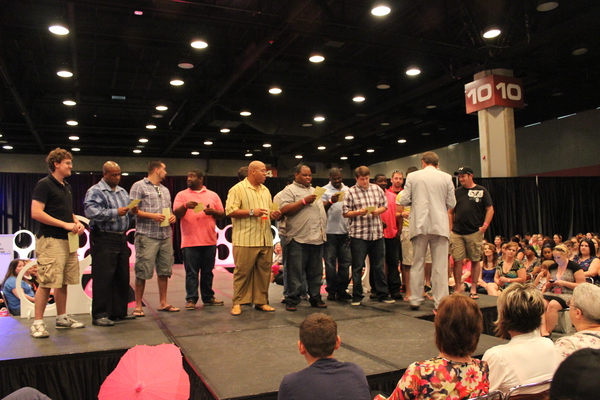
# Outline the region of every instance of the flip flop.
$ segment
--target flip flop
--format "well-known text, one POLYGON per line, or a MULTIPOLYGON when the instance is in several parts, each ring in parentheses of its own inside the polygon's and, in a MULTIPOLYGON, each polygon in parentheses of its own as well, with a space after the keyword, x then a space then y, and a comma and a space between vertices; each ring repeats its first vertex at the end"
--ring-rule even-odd
POLYGON ((134 310, 132 313, 132 315, 135 315, 137 317, 145 317, 145 315, 143 311, 144 310, 134 310))
POLYGON ((167 312, 179 312, 180 310, 180 308, 173 307, 172 305, 167 305, 167 306, 163 308, 159 308, 158 311, 167 312))
POLYGON ((469 295, 471 299, 479 299, 479 298, 478 294, 474 293, 470 293, 470 295, 469 295))

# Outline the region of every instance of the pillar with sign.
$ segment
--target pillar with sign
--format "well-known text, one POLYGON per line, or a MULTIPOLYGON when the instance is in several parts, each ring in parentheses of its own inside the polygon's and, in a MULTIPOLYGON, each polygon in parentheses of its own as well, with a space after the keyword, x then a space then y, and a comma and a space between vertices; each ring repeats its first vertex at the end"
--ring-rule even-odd
POLYGON ((514 107, 524 108, 522 80, 512 77, 512 71, 504 69, 484 70, 474 76, 475 81, 465 85, 465 96, 467 113, 478 112, 480 141, 481 171, 482 177, 512 177, 517 175, 517 167, 514 120, 514 107))

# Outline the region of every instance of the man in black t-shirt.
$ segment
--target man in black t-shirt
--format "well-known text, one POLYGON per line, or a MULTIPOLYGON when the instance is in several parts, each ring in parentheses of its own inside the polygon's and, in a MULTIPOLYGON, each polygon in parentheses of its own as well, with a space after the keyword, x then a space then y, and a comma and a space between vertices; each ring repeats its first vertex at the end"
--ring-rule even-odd
POLYGON ((480 273, 480 265, 483 236, 490 224, 494 213, 492 200, 486 188, 475 184, 473 180, 473 171, 468 165, 458 169, 453 175, 458 175, 461 186, 455 190, 456 204, 454 209, 449 210, 451 234, 450 238, 451 254, 454 260, 453 274, 455 281, 455 292, 460 292, 462 288, 461 278, 463 261, 467 258, 472 261, 471 275, 472 281, 470 298, 478 299, 477 290, 477 283, 480 273))
POLYGON ((47 304, 51 289, 54 289, 57 314, 55 325, 57 329, 72 328, 70 329, 85 328, 84 324, 73 319, 66 314, 67 285, 80 284, 78 254, 69 250, 68 233, 80 235, 84 232, 84 226, 73 213, 72 204, 72 193, 71 186, 64 179, 70 175, 73 167, 71 153, 63 149, 58 148, 50 152, 46 160, 51 174, 39 181, 34 189, 31 210, 32 218, 41 223, 36 236, 36 252, 38 268, 39 287, 35 297, 35 319, 30 331, 31 336, 35 338, 44 338, 49 336, 43 320, 43 315, 47 304))

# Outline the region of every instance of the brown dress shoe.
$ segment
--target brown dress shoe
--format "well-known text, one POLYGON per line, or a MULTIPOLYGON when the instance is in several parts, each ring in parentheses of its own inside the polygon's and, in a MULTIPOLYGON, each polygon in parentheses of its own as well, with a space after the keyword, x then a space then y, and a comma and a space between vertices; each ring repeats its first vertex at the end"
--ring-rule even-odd
POLYGON ((231 315, 236 316, 242 315, 241 314, 242 312, 241 305, 237 304, 239 305, 233 305, 232 309, 231 310, 231 315))
POLYGON ((269 312, 274 312, 275 310, 274 308, 266 304, 262 304, 264 305, 255 305, 255 309, 260 310, 258 311, 269 312))

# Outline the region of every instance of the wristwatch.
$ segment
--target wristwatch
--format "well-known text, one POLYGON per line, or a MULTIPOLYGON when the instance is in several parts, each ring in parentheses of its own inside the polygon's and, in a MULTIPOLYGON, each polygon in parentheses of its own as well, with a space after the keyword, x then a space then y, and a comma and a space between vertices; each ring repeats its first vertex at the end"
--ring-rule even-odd
POLYGON ((249 216, 254 216, 254 209, 250 209, 249 212, 249 216))

